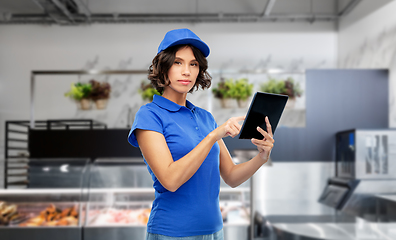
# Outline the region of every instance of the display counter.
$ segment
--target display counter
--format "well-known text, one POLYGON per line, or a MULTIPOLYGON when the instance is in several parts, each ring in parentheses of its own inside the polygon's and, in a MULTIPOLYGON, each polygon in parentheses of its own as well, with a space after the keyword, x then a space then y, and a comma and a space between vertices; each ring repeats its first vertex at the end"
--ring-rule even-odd
MULTIPOLYGON (((87 212, 83 231, 84 239, 88 240, 121 239, 127 238, 134 239, 144 239, 146 232, 146 226, 150 212, 152 203, 155 197, 151 176, 148 172, 146 166, 141 158, 131 158, 129 159, 99 159, 94 162, 90 169, 90 178, 88 191, 87 212)), ((248 239, 248 231, 250 223, 250 192, 249 183, 233 189, 222 183, 219 197, 224 223, 224 233, 226 239, 248 239)))
MULTIPOLYGON (((31 239, 35 240, 58 239, 88 240, 115 239, 144 239, 146 234, 146 226, 151 209, 151 205, 155 196, 151 177, 142 158, 110 158, 108 159, 98 159, 92 163, 83 159, 79 161, 63 159, 32 159, 28 172, 30 184, 27 189, 9 189, 0 191, 0 237, 6 239, 31 239)), ((250 185, 249 181, 236 188, 231 188, 221 181, 219 200, 223 218, 225 239, 232 240, 248 239, 248 235, 250 223, 250 185)))

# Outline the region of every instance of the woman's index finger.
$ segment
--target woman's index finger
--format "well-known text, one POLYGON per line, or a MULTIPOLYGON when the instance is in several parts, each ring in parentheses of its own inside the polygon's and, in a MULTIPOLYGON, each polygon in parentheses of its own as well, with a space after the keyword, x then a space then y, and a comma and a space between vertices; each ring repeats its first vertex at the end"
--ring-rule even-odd
POLYGON ((245 120, 246 116, 238 116, 240 117, 236 117, 236 119, 238 122, 241 121, 245 120))
POLYGON ((267 133, 272 137, 273 136, 272 127, 269 121, 269 119, 267 115, 265 121, 266 121, 267 133))

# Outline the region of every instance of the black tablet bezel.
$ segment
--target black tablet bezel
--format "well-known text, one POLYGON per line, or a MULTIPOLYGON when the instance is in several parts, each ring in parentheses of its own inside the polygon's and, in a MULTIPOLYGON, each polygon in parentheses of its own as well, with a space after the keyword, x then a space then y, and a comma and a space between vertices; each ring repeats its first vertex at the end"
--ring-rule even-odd
POLYGON ((257 126, 259 126, 266 131, 265 116, 268 116, 271 124, 273 134, 274 134, 287 102, 289 97, 286 95, 275 94, 263 92, 256 92, 249 107, 246 117, 243 124, 239 135, 239 139, 249 139, 254 138, 261 139, 263 138, 262 134, 257 131, 257 126), (256 117, 257 112, 263 113, 263 119, 261 124, 254 124, 255 126, 246 125, 252 122, 256 123, 250 119, 256 117), (262 109, 264 104, 257 102, 265 100, 270 101, 273 104, 277 104, 270 107, 274 109, 275 107, 276 111, 268 112, 270 110, 262 109), (277 101, 273 101, 275 97, 277 101), (258 111, 256 109, 262 107, 258 111))

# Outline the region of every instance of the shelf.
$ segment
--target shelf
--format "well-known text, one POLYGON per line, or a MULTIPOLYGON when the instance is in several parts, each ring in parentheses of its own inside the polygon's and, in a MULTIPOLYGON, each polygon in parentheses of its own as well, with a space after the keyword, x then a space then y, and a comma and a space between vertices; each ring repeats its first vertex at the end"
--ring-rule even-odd
POLYGON ((65 188, 61 189, 5 189, 2 191, 0 191, 0 196, 15 196, 20 195, 24 196, 37 195, 45 195, 64 194, 81 194, 82 190, 78 188, 74 189, 70 189, 65 188))

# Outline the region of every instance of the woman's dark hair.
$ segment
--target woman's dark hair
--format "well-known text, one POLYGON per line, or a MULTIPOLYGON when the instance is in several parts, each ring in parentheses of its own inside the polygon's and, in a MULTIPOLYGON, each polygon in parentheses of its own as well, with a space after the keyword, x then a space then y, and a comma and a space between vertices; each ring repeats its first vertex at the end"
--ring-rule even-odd
POLYGON ((207 60, 199 49, 193 46, 189 45, 175 45, 177 46, 170 47, 157 54, 154 58, 151 65, 148 70, 149 72, 148 78, 155 89, 162 94, 166 86, 170 85, 170 81, 168 77, 168 72, 174 63, 175 59, 176 52, 180 49, 186 47, 190 47, 199 65, 199 73, 196 80, 195 85, 190 89, 189 93, 199 89, 199 85, 203 89, 210 87, 212 78, 207 71, 208 65, 207 60))

